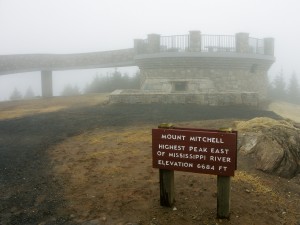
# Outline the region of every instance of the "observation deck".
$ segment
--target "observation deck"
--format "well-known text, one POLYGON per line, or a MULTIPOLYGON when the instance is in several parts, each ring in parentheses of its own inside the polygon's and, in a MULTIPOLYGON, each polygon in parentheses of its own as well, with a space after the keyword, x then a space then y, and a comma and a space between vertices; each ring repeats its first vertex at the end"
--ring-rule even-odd
POLYGON ((155 34, 149 34, 147 39, 134 39, 135 64, 140 68, 142 81, 140 91, 117 91, 111 95, 111 102, 127 102, 135 103, 139 102, 144 103, 158 102, 169 103, 195 103, 213 105, 229 105, 236 104, 257 105, 259 101, 266 99, 268 81, 267 72, 270 67, 275 60, 274 55, 274 38, 269 38, 259 39, 250 37, 248 33, 238 33, 234 35, 209 35, 203 34, 199 31, 191 31, 186 35, 162 36, 155 34))
MULTIPOLYGON (((149 34, 147 39, 134 39, 135 61, 139 66, 151 67, 151 63, 157 63, 152 66, 158 66, 158 64, 167 66, 169 65, 164 63, 166 58, 175 58, 176 63, 172 66, 182 66, 183 62, 186 66, 186 61, 189 60, 191 64, 196 63, 200 66, 206 66, 208 61, 215 61, 214 66, 218 66, 219 62, 230 58, 243 60, 247 59, 258 60, 267 66, 267 67, 275 61, 274 54, 274 38, 267 38, 261 39, 249 37, 249 33, 238 33, 235 35, 211 35, 203 34, 199 31, 190 31, 190 33, 186 35, 162 36, 155 34, 149 34), (199 60, 191 61, 193 58, 199 58, 199 60), (147 63, 146 59, 151 61, 147 63), (180 58, 180 60, 176 60, 176 58, 180 58), (159 59, 158 61, 153 59, 159 59)), ((188 65, 192 67, 197 65, 188 65)))

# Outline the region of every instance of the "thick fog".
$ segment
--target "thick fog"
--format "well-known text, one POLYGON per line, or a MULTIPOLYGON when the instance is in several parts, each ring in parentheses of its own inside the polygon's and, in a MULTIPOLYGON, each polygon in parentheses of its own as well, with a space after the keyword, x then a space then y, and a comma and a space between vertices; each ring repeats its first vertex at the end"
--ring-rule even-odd
MULTIPOLYGON (((204 34, 210 34, 233 35, 239 32, 248 32, 251 37, 260 38, 271 37, 275 38, 275 54, 276 60, 269 72, 271 79, 282 69, 287 80, 295 71, 299 78, 300 70, 300 46, 298 42, 300 18, 299 10, 300 2, 296 0, 207 0, 200 1, 190 0, 100 0, 0 0, 0 55, 39 53, 75 53, 92 52, 119 49, 132 48, 134 38, 146 38, 147 34, 154 33, 165 35, 173 35, 186 34, 191 30, 199 30, 204 34)), ((40 78, 40 72, 0 76, 0 101, 7 100, 16 87, 23 95, 30 86, 36 95, 41 95, 40 78)), ((98 74, 105 75, 115 69, 101 69, 69 71, 58 71, 53 73, 54 95, 59 95, 66 84, 77 85, 81 90, 98 74)), ((137 68, 119 69, 119 71, 134 74, 137 68)))

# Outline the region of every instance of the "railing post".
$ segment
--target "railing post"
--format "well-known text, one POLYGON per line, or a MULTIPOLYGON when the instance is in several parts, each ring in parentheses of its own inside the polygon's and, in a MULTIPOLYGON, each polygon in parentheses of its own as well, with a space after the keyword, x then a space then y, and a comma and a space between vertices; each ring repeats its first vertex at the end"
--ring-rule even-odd
POLYGON ((189 50, 192 52, 200 52, 201 50, 201 32, 199 31, 189 31, 189 45, 190 43, 189 50))
POLYGON ((147 52, 150 53, 156 53, 160 52, 160 35, 158 34, 148 34, 148 45, 147 52))
POLYGON ((274 56, 274 38, 264 38, 264 53, 265 55, 269 55, 274 56))
POLYGON ((248 53, 249 51, 249 33, 237 33, 236 36, 236 52, 241 53, 248 53))

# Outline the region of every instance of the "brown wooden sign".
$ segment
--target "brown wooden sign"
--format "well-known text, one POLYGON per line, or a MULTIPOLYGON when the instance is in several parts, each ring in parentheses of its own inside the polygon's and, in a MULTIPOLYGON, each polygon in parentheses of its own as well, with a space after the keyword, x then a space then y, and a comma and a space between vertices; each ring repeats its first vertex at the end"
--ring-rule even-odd
POLYGON ((237 131, 227 132, 216 130, 181 128, 174 128, 166 129, 161 128, 157 129, 152 129, 152 143, 153 167, 161 169, 182 171, 200 173, 211 174, 225 176, 234 176, 234 172, 237 167, 237 131))

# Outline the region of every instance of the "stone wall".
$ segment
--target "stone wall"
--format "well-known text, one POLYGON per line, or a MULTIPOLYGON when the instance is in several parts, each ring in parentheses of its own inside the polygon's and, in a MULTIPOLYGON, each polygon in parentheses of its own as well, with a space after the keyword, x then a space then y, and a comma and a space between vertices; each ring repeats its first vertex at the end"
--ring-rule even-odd
POLYGON ((117 90, 109 96, 110 103, 118 103, 137 104, 141 103, 143 104, 158 103, 171 104, 190 103, 204 105, 214 106, 221 105, 225 106, 234 105, 245 105, 257 107, 259 103, 258 97, 257 93, 247 92, 240 93, 230 92, 208 93, 199 93, 195 94, 187 93, 164 93, 156 92, 158 93, 150 92, 151 93, 143 92, 139 92, 135 90, 130 91, 130 90, 117 90))
MULTIPOLYGON (((141 89, 147 91, 159 91, 165 93, 172 93, 176 92, 176 88, 174 88, 175 83, 185 82, 185 89, 179 91, 194 94, 205 92, 209 93, 228 92, 254 92, 258 93, 259 98, 263 100, 267 98, 267 88, 268 84, 267 67, 259 63, 253 63, 250 59, 248 63, 244 63, 244 65, 238 64, 233 61, 227 62, 226 66, 222 66, 207 62, 206 66, 201 66, 200 62, 198 63, 199 67, 193 67, 189 65, 177 67, 176 66, 170 67, 163 66, 151 67, 146 67, 140 66, 140 71, 143 83, 141 89)), ((204 59, 197 59, 203 62, 204 59)))

